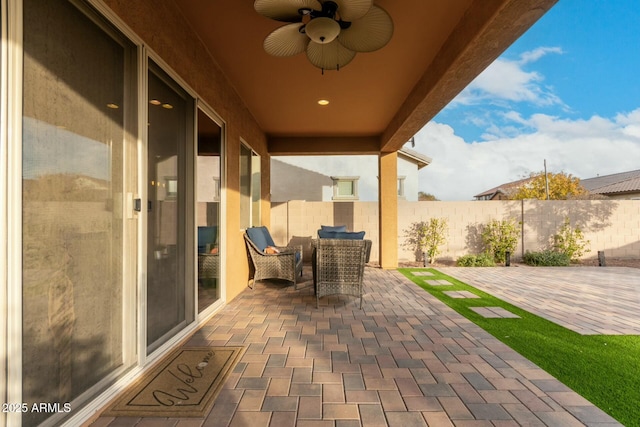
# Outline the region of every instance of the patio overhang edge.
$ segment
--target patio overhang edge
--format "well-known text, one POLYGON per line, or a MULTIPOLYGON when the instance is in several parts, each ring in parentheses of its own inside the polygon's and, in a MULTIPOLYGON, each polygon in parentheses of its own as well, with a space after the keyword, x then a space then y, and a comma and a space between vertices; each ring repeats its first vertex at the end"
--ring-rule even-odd
POLYGON ((268 151, 270 155, 335 155, 358 154, 378 154, 380 151, 380 138, 377 136, 355 136, 351 137, 268 137, 268 151))
POLYGON ((433 65, 428 68, 382 134, 380 152, 390 152, 398 150, 452 100, 483 70, 488 66, 549 10, 559 0, 537 0, 533 1, 509 0, 497 1, 475 0, 434 59, 433 65))

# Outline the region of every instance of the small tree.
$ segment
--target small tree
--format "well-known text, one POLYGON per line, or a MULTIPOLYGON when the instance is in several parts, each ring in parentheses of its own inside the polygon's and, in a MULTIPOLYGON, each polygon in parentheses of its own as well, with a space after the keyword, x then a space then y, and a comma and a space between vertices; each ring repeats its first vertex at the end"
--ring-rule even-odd
POLYGON ((428 221, 424 221, 413 223, 409 229, 405 231, 407 239, 407 245, 417 249, 418 252, 422 253, 426 260, 431 264, 435 263, 435 258, 440 252, 440 247, 447 241, 445 236, 448 226, 446 218, 432 218, 428 221))
POLYGON ((550 200, 564 200, 584 196, 589 192, 580 184, 580 179, 564 172, 556 173, 547 173, 545 178, 545 172, 530 173, 530 180, 521 186, 511 194, 509 198, 513 200, 532 199, 547 200, 546 186, 548 181, 549 197, 550 200))
POLYGON ((439 201, 439 199, 438 199, 432 194, 421 191, 418 194, 418 201, 439 201))
POLYGON ((485 246, 485 251, 490 254, 493 254, 494 260, 499 263, 505 262, 506 258, 506 252, 514 252, 520 233, 520 229, 514 219, 501 221, 493 220, 488 224, 483 227, 482 234, 482 239, 485 246))
POLYGON ((576 261, 586 252, 590 252, 590 249, 587 247, 591 242, 585 239, 582 230, 578 227, 572 228, 569 217, 565 217, 564 224, 553 237, 553 246, 556 251, 567 255, 572 262, 576 261))

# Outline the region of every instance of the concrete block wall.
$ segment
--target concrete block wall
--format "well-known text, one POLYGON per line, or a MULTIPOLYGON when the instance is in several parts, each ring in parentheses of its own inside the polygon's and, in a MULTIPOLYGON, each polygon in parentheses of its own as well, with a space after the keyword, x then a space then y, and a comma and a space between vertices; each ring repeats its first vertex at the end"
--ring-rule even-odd
MULTIPOLYGON (((405 243, 407 239, 407 231, 413 223, 436 218, 447 218, 448 230, 446 242, 437 258, 445 260, 454 260, 463 255, 482 252, 480 233, 483 225, 494 219, 499 220, 514 219, 521 227, 521 235, 513 258, 518 261, 525 252, 541 250, 548 246, 553 237, 564 223, 565 217, 569 217, 573 227, 580 227, 589 243, 590 252, 585 253, 583 258, 597 258, 597 251, 604 251, 607 258, 640 258, 640 200, 602 200, 546 201, 530 200, 526 201, 402 202, 398 201, 398 255, 400 261, 416 261, 416 255, 405 243)), ((296 243, 305 244, 317 236, 317 229, 322 225, 346 225, 350 231, 366 231, 366 238, 373 241, 372 260, 378 260, 378 202, 317 202, 291 201, 284 203, 273 203, 271 211, 271 231, 277 244, 296 243)))
POLYGON ((482 252, 480 236, 481 226, 494 219, 502 220, 513 218, 518 222, 521 210, 520 202, 468 201, 462 202, 428 202, 402 202, 398 204, 399 220, 398 225, 399 260, 417 260, 414 250, 406 245, 407 237, 407 232, 413 223, 427 221, 432 218, 446 218, 448 226, 445 245, 441 248, 441 252, 438 258, 454 260, 465 254, 482 252))
POLYGON ((563 225, 566 217, 570 219, 572 227, 578 227, 583 231, 585 239, 589 241, 588 247, 591 251, 584 253, 583 258, 597 258, 597 251, 604 251, 606 256, 616 258, 640 258, 640 201, 634 200, 575 200, 571 201, 523 201, 523 227, 525 246, 526 250, 538 250, 549 244, 553 237, 563 225))
POLYGON ((346 225, 348 231, 365 231, 365 239, 372 240, 371 260, 378 260, 378 202, 322 202, 290 201, 279 203, 272 203, 271 210, 271 222, 270 231, 276 244, 280 245, 291 244, 303 244, 304 259, 309 261, 311 250, 310 241, 317 237, 317 231, 321 225, 346 225))

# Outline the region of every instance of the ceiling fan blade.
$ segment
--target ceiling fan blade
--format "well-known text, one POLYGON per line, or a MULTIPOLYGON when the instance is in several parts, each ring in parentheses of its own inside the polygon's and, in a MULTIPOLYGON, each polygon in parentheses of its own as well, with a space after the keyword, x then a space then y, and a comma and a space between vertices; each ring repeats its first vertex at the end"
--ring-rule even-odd
POLYGON ((309 61, 315 66, 324 70, 335 70, 348 64, 355 56, 357 52, 347 49, 335 40, 326 44, 321 44, 310 41, 306 50, 309 61))
POLYGON ((254 9, 263 16, 282 22, 301 22, 303 16, 299 13, 299 9, 312 9, 321 10, 321 4, 316 0, 255 0, 254 5, 254 9))
POLYGON ((353 21, 362 18, 370 9, 373 5, 373 0, 332 0, 339 6, 337 11, 339 15, 341 20, 346 21, 353 21))
POLYGON ((393 35, 394 27, 392 19, 384 9, 374 5, 364 17, 352 22, 348 28, 342 30, 338 38, 339 42, 348 49, 358 52, 371 52, 379 49, 387 44, 393 35))
POLYGON ((310 40, 306 35, 307 34, 300 33, 299 29, 305 24, 301 23, 292 23, 278 28, 269 34, 265 39, 263 43, 263 46, 266 52, 277 57, 286 57, 295 55, 305 51, 310 40))

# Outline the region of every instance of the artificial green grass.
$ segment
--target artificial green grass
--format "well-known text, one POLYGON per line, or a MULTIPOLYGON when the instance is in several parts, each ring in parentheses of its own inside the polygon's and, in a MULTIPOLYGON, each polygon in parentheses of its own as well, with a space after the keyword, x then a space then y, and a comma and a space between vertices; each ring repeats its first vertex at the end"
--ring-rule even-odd
POLYGON ((627 427, 640 426, 640 336, 582 335, 512 305, 433 269, 404 268, 398 270, 415 283, 543 369, 627 427), (469 307, 501 307, 519 316, 519 319, 501 318, 485 318, 472 311, 469 307), (481 298, 450 298, 444 291, 470 291, 481 298), (424 280, 448 280, 452 285, 430 286, 424 280), (429 277, 412 275, 417 271, 429 271, 435 275, 429 277))

